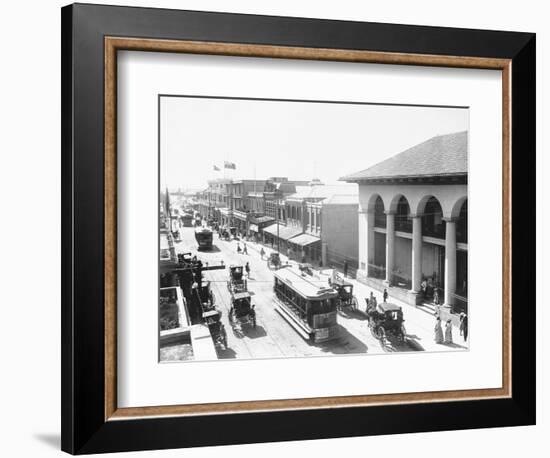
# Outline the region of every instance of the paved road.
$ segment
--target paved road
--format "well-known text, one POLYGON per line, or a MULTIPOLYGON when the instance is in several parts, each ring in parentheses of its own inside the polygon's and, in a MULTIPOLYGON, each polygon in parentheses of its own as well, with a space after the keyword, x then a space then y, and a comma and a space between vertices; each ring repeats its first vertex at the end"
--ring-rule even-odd
POLYGON ((243 265, 248 261, 251 268, 251 274, 248 283, 248 289, 252 292, 257 318, 257 327, 245 326, 241 329, 232 326, 228 319, 228 314, 230 307, 230 296, 227 287, 228 269, 204 272, 204 279, 209 280, 216 299, 216 305, 223 313, 222 320, 226 328, 228 337, 228 349, 217 354, 221 358, 230 358, 249 359, 283 357, 318 356, 337 354, 347 354, 382 353, 390 351, 410 351, 414 349, 403 343, 397 348, 390 345, 384 347, 371 335, 364 316, 360 313, 347 316, 339 313, 338 322, 341 327, 341 335, 339 339, 321 344, 311 344, 302 338, 275 309, 273 305, 273 274, 258 252, 258 245, 246 242, 249 255, 237 254, 237 241, 228 241, 220 240, 215 232, 212 251, 198 251, 193 228, 180 228, 182 241, 176 244, 176 252, 193 252, 203 261, 211 265, 218 264, 223 260, 226 266, 233 265, 243 265))

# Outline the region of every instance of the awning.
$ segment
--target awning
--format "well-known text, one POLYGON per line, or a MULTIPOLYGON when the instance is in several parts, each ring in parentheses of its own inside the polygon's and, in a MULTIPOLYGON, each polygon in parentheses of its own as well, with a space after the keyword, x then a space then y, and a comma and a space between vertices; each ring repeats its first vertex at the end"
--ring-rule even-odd
POLYGON ((254 224, 250 224, 249 226, 249 230, 252 232, 254 232, 258 233, 259 231, 258 225, 254 224))
POLYGON ((246 221, 247 219, 247 213, 235 210, 234 212, 233 210, 233 216, 238 219, 242 221, 246 221))
POLYGON ((275 218, 267 216, 256 216, 250 218, 251 222, 258 224, 270 223, 271 222, 275 221, 275 218))
POLYGON ((304 233, 290 239, 289 242, 298 245, 303 246, 307 246, 317 242, 320 242, 320 238, 309 234, 304 233))
POLYGON ((276 224, 271 225, 266 227, 262 230, 276 237, 278 235, 280 239, 284 240, 288 240, 302 233, 302 229, 294 227, 289 227, 276 224), (276 227, 279 226, 279 229, 276 227))

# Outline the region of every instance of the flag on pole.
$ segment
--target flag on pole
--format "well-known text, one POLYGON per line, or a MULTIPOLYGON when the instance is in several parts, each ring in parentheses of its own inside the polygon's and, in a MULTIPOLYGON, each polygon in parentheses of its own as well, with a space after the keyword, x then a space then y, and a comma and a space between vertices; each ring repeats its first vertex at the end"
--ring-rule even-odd
POLYGON ((236 170, 236 164, 231 162, 225 161, 224 162, 224 168, 227 169, 231 169, 236 170))
POLYGON ((214 172, 215 171, 220 171, 220 168, 215 165, 213 167, 214 172))

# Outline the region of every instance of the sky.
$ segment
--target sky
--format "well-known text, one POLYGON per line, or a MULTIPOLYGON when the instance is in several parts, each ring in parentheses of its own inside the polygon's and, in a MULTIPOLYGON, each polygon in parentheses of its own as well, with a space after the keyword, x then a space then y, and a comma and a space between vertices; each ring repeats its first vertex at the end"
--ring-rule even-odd
POLYGON ((160 115, 161 188, 196 190, 207 188, 207 180, 216 178, 263 179, 273 176, 285 176, 291 179, 309 180, 315 177, 327 184, 337 183, 340 177, 363 170, 404 150, 437 135, 468 130, 469 114, 466 108, 415 107, 407 106, 302 102, 180 97, 162 96, 160 115), (236 163, 236 170, 224 170, 224 161, 236 163), (213 170, 214 164, 220 168, 220 173, 213 170))

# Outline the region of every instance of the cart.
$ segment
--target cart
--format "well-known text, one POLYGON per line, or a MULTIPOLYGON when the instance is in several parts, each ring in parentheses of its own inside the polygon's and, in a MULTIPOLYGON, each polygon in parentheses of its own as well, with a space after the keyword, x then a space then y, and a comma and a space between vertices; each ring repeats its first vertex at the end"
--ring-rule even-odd
POLYGON ((251 294, 247 291, 236 293, 231 295, 231 308, 229 312, 229 320, 233 325, 238 324, 239 326, 246 325, 252 325, 255 329, 256 325, 256 320, 255 305, 252 304, 251 299, 251 294))
POLYGON ((383 342, 389 337, 395 337, 400 342, 404 341, 406 333, 403 315, 402 308, 394 304, 382 302, 375 307, 372 307, 367 310, 367 314, 369 323, 369 328, 373 336, 383 342))

